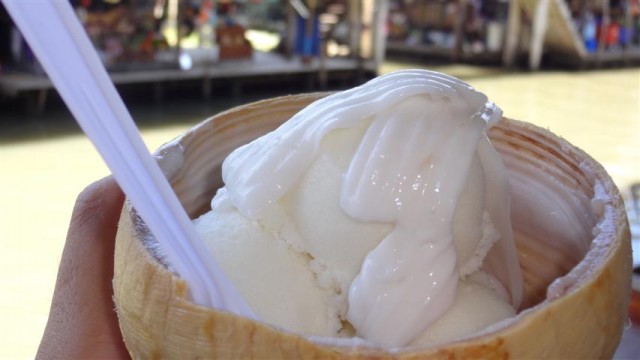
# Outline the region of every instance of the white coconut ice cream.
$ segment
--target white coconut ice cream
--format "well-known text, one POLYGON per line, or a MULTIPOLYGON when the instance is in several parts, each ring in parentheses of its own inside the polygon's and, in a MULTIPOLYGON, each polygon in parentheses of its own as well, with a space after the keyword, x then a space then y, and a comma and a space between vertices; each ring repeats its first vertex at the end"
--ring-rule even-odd
POLYGON ((359 87, 324 98, 308 106, 275 131, 234 151, 223 163, 224 186, 212 200, 212 210, 195 220, 196 228, 211 253, 255 313, 266 323, 309 336, 361 338, 373 345, 389 348, 440 343, 461 338, 515 314, 522 297, 523 285, 509 220, 509 198, 505 169, 484 132, 501 118, 501 111, 484 96, 460 80, 435 72, 412 70, 384 75, 359 87))

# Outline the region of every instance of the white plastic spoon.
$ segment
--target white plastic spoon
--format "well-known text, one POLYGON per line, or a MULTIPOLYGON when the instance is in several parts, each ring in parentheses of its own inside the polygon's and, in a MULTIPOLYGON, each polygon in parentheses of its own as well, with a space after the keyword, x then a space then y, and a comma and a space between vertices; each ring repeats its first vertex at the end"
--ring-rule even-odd
POLYGON ((251 318, 256 318, 208 253, 196 234, 192 224, 164 175, 144 144, 132 118, 116 90, 68 0, 2 0, 9 13, 24 36, 77 121, 93 143, 111 170, 116 180, 159 243, 172 266, 190 286, 193 301, 201 305, 213 307, 251 318))

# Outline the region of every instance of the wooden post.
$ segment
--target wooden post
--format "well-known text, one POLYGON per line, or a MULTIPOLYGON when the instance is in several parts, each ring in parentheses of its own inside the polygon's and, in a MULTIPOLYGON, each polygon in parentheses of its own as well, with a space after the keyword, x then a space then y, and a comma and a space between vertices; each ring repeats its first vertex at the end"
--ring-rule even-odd
POLYGON ((630 55, 631 46, 633 39, 629 37, 632 33, 629 28, 633 26, 633 19, 630 8, 631 8, 628 0, 624 9, 625 25, 624 31, 627 33, 625 34, 627 41, 624 45, 623 52, 623 64, 627 67, 631 62, 630 55))
POLYGON ((356 58, 360 57, 360 40, 361 26, 360 11, 361 7, 360 5, 360 1, 347 1, 348 6, 347 8, 350 27, 350 33, 349 44, 352 56, 356 58))
POLYGON ((296 13, 294 8, 289 1, 287 1, 286 12, 287 18, 285 51, 286 57, 290 59, 293 56, 296 33, 296 13))
POLYGON ((502 61, 504 67, 512 67, 519 50, 519 42, 520 30, 522 23, 521 15, 520 0, 514 0, 509 3, 509 8, 507 22, 507 29, 502 61))
POLYGON ((538 0, 533 19, 532 30, 532 36, 529 55, 529 65, 531 70, 538 70, 539 68, 544 49, 544 43, 548 25, 548 21, 550 0, 538 0))
POLYGON ((388 13, 388 0, 379 0, 374 3, 374 15, 372 24, 373 30, 372 40, 373 44, 373 59, 376 75, 380 65, 383 61, 385 57, 386 47, 385 31, 383 31, 386 25, 388 13))
POLYGON ((457 20, 454 26, 454 30, 455 44, 451 54, 451 61, 455 62, 459 61, 462 57, 464 38, 464 25, 467 19, 468 15, 467 7, 468 3, 468 0, 458 0, 458 5, 460 9, 457 20))
POLYGON ((596 64, 599 68, 601 66, 605 45, 607 38, 608 28, 610 23, 609 4, 609 0, 603 0, 602 3, 602 21, 600 31, 600 36, 598 40, 599 41, 596 56, 596 64))

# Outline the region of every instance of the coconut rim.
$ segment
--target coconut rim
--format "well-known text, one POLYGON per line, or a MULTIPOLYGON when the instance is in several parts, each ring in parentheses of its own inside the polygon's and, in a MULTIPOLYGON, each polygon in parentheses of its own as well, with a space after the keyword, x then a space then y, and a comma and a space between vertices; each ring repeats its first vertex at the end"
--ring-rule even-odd
MULTIPOLYGON (((627 289, 631 288, 631 270, 630 231, 623 200, 617 187, 604 168, 586 152, 553 133, 530 123, 504 117, 496 126, 508 128, 512 127, 526 130, 528 135, 534 134, 563 149, 562 155, 579 161, 579 170, 587 175, 594 194, 590 199, 591 211, 597 216, 597 222, 593 227, 589 250, 584 255, 566 274, 555 279, 547 287, 546 298, 536 304, 520 311, 514 316, 495 323, 479 331, 449 342, 424 346, 411 346, 389 349, 379 347, 359 338, 343 338, 308 336, 290 331, 275 325, 261 321, 259 323, 275 331, 309 341, 319 346, 326 346, 342 351, 357 349, 376 353, 385 352, 392 354, 410 354, 419 351, 436 352, 449 346, 483 342, 508 331, 523 327, 541 310, 565 301, 569 301, 581 291, 592 286, 596 280, 598 273, 603 272, 619 248, 624 246, 628 247, 628 280, 627 289)), ((312 93, 307 94, 283 96, 254 102, 227 110, 206 119, 157 149, 154 154, 165 175, 169 179, 179 172, 184 164, 184 142, 192 136, 196 136, 199 130, 218 117, 230 115, 237 111, 260 107, 274 101, 284 101, 306 97, 315 100, 325 96, 330 93, 312 93)), ((132 221, 134 238, 142 242, 150 261, 159 265, 158 270, 169 272, 174 281, 181 283, 188 289, 189 285, 164 261, 161 251, 153 247, 153 243, 158 243, 127 200, 124 205, 132 221)), ((209 312, 227 312, 222 310, 195 304, 188 299, 183 299, 200 311, 209 312)), ((239 318, 245 318, 231 314, 239 318)))

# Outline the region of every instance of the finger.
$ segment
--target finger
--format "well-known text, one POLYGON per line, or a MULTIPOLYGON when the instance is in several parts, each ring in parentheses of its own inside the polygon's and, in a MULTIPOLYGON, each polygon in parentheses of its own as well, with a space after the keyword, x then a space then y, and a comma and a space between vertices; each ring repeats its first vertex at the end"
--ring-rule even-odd
POLYGON ((107 177, 89 186, 79 195, 74 208, 60 265, 49 318, 38 353, 38 357, 47 358, 128 358, 118 326, 112 298, 113 257, 117 225, 124 198, 122 193, 113 178, 107 177))

